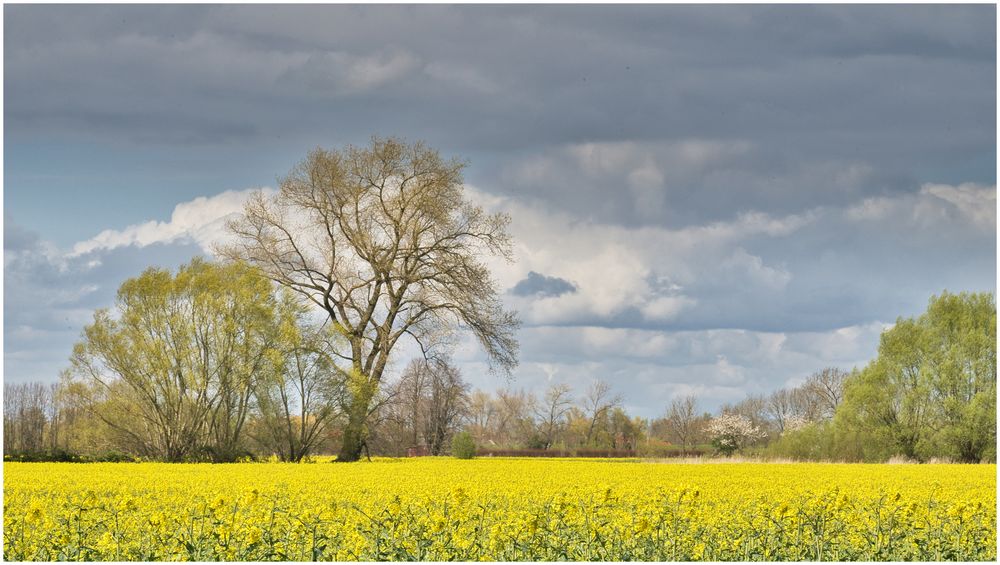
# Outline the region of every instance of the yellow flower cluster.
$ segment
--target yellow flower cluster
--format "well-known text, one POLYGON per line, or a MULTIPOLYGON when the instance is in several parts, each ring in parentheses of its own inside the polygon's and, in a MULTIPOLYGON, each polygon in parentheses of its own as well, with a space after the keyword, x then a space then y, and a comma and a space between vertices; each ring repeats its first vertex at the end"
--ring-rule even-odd
POLYGON ((737 560, 996 560, 996 465, 662 464, 627 461, 490 459, 465 460, 426 458, 410 460, 384 459, 353 464, 303 464, 255 463, 224 465, 135 463, 102 464, 4 463, 4 557, 8 560, 737 560))

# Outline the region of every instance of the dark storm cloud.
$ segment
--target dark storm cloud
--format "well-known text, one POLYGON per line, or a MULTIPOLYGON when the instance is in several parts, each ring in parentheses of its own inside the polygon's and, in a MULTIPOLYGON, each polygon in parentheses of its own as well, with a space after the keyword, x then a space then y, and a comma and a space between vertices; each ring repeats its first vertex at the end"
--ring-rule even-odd
POLYGON ((566 280, 558 277, 546 276, 531 270, 526 277, 511 288, 510 293, 517 296, 559 296, 567 293, 571 293, 577 291, 577 286, 566 280))
POLYGON ((243 145, 250 151, 363 141, 373 132, 428 139, 435 146, 472 159, 471 180, 492 190, 533 196, 624 222, 694 222, 730 215, 731 205, 717 202, 724 195, 738 207, 798 209, 807 194, 835 200, 844 194, 913 190, 923 181, 990 181, 994 167, 995 34, 993 6, 780 6, 560 6, 171 6, 10 6, 6 22, 6 118, 15 146, 22 136, 78 136, 97 143, 243 145), (580 175, 560 165, 567 146, 623 141, 635 142, 637 151, 670 169, 635 181, 691 202, 683 209, 618 192, 636 169, 610 170, 572 182, 578 193, 546 177, 544 183, 518 172, 541 156, 551 160, 552 174, 580 175), (693 140, 744 148, 741 154, 706 155, 707 162, 661 155, 663 149, 693 140), (843 185, 824 178, 851 167, 867 171, 843 185), (958 169, 970 178, 952 178, 958 169))

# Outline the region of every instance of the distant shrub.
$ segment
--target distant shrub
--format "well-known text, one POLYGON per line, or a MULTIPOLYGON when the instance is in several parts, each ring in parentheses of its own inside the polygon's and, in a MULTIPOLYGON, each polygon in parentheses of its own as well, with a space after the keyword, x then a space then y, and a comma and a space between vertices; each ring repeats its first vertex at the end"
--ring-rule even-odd
POLYGON ((837 453, 835 447, 834 429, 832 423, 827 422, 805 423, 794 429, 786 430, 779 438, 764 449, 762 455, 767 458, 782 458, 801 461, 839 460, 848 458, 837 453))
POLYGON ((533 434, 526 442, 526 449, 537 450, 543 450, 546 448, 547 442, 544 437, 539 434, 533 434))
POLYGON ((21 462, 80 462, 85 460, 79 454, 73 453, 63 449, 49 449, 51 450, 27 451, 16 451, 4 454, 4 461, 21 462))
POLYGON ((93 457, 92 460, 95 462, 135 462, 136 458, 129 454, 117 451, 109 451, 93 457))
POLYGON ((714 447, 709 444, 701 444, 689 446, 685 449, 684 447, 660 440, 655 439, 652 439, 640 445, 637 451, 638 456, 649 458, 672 458, 695 457, 704 457, 712 454, 714 447))
POLYGON ((475 457, 476 453, 476 447, 474 439, 469 432, 460 432, 453 437, 452 444, 452 454, 455 458, 462 459, 471 459, 475 457))
POLYGON ((135 462, 136 458, 128 454, 112 451, 94 455, 82 455, 59 448, 46 450, 36 451, 19 451, 4 454, 4 461, 17 462, 47 462, 80 463, 105 462, 135 462))

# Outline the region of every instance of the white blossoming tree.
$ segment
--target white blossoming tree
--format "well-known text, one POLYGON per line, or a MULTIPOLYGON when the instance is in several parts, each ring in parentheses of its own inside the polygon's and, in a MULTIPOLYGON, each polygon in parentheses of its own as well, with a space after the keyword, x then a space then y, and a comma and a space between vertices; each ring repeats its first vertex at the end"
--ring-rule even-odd
POLYGON ((712 442, 718 451, 726 455, 730 455, 742 449, 752 441, 763 438, 764 434, 748 417, 736 414, 723 414, 718 417, 711 419, 707 429, 712 438, 712 442))
POLYGON ((784 424, 784 428, 782 432, 782 435, 800 430, 809 424, 810 420, 804 416, 799 414, 793 414, 788 416, 784 424))

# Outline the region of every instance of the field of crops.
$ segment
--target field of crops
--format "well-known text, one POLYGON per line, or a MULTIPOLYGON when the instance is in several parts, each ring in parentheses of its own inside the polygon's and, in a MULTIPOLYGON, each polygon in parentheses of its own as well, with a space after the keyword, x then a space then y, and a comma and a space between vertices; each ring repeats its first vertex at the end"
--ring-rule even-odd
POLYGON ((813 560, 994 560, 996 556, 996 465, 665 464, 630 461, 481 459, 466 461, 426 458, 341 464, 299 464, 255 463, 226 465, 131 463, 86 464, 4 463, 4 557, 8 560, 313 560, 449 560, 813 560))

